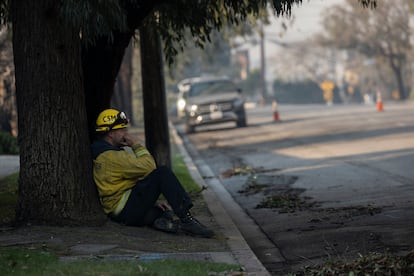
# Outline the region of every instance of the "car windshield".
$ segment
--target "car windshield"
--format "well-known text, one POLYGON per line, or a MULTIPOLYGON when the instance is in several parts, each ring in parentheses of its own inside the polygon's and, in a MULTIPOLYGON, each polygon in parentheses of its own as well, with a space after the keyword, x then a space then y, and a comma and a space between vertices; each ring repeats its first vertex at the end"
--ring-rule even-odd
POLYGON ((217 80, 219 81, 201 82, 197 83, 193 83, 189 92, 189 96, 209 95, 221 93, 223 92, 236 91, 237 89, 234 84, 234 83, 228 80, 217 80))

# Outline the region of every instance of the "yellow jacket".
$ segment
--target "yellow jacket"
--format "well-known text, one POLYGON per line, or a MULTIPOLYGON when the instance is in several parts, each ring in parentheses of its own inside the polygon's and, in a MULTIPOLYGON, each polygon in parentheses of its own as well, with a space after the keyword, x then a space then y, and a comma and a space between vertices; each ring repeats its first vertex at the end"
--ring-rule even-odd
POLYGON ((92 145, 92 152, 94 159, 93 174, 100 198, 101 203, 106 214, 112 214, 116 215, 120 213, 124 207, 129 196, 132 188, 136 185, 138 181, 144 178, 157 167, 153 158, 146 148, 142 145, 137 143, 132 146, 133 153, 128 152, 119 147, 115 147, 102 140, 97 140, 92 145))

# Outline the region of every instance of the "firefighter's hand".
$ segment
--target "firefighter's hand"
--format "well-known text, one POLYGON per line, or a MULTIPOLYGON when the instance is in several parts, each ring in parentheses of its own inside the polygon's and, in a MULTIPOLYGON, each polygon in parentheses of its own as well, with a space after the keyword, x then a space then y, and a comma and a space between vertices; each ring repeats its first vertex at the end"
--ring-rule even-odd
POLYGON ((128 146, 130 147, 135 144, 139 142, 139 139, 136 137, 128 133, 126 133, 123 137, 123 144, 124 146, 128 146))
POLYGON ((160 209, 164 211, 171 210, 171 208, 167 201, 161 200, 159 200, 156 202, 156 206, 160 208, 160 209))

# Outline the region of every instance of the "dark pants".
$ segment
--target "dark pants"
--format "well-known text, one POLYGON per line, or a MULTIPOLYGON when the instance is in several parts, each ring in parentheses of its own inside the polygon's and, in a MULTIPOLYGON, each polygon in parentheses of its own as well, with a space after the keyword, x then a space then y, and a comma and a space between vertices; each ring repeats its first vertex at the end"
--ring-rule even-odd
POLYGON ((154 205, 162 193, 170 205, 177 216, 184 216, 193 205, 190 198, 173 172, 167 166, 161 166, 153 171, 146 177, 138 182, 132 190, 128 200, 124 208, 119 215, 112 217, 114 220, 127 225, 136 226, 151 225, 156 218, 162 215, 163 211, 154 205))

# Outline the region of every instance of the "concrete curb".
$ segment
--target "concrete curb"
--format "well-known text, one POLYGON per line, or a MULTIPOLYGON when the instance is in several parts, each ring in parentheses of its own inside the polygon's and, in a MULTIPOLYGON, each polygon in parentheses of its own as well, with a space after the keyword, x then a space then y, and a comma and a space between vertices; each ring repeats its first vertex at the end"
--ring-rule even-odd
POLYGON ((183 157, 187 167, 191 175, 195 181, 203 186, 209 187, 202 193, 207 205, 214 218, 223 230, 223 234, 228 238, 227 243, 233 255, 240 265, 244 267, 249 275, 270 275, 270 274, 263 265, 251 249, 230 216, 226 211, 222 204, 222 199, 226 200, 226 206, 230 205, 232 209, 238 212, 242 211, 240 207, 234 201, 231 196, 223 187, 218 179, 214 177, 214 175, 209 167, 201 160, 197 160, 197 166, 188 153, 181 138, 178 134, 176 128, 170 123, 170 128, 174 141, 183 157), (207 177, 207 181, 202 177, 200 171, 207 177))
POLYGON ((19 171, 20 166, 19 161, 20 161, 19 156, 20 155, 1 155, 0 177, 1 178, 5 177, 19 171))

